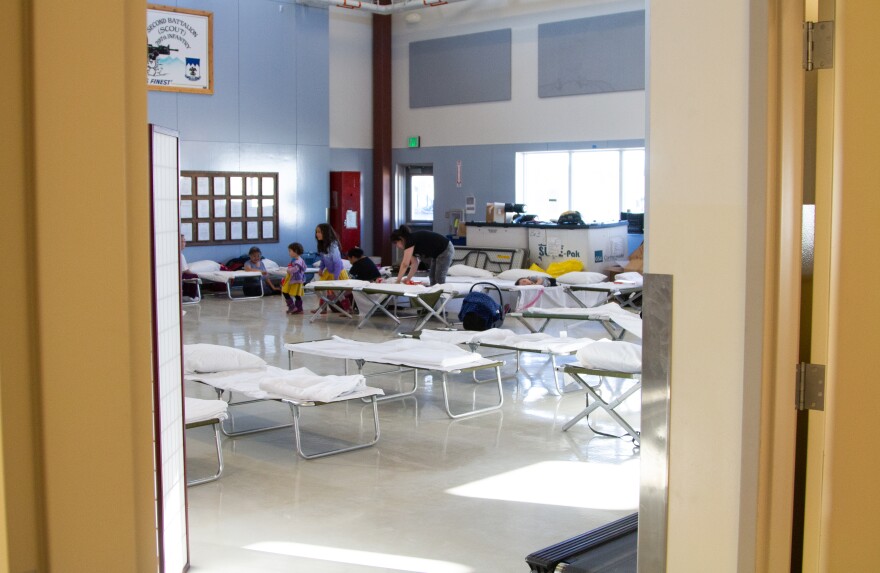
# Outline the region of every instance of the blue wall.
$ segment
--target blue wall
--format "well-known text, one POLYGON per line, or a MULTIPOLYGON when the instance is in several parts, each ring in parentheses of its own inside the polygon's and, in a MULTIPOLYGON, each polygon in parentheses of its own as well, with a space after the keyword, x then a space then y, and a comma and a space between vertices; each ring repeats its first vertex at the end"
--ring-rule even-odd
MULTIPOLYGON (((328 11, 294 4, 293 0, 188 0, 161 4, 213 12, 214 95, 206 95, 150 91, 148 98, 148 116, 151 123, 177 130, 180 136, 180 170, 253 171, 279 171, 279 242, 260 245, 265 256, 283 264, 288 259, 286 245, 294 240, 303 243, 307 250, 315 250, 314 229, 316 224, 326 220, 326 210, 329 204, 329 50, 328 11)), ((187 261, 208 259, 222 262, 247 252, 249 244, 186 248, 187 261)))

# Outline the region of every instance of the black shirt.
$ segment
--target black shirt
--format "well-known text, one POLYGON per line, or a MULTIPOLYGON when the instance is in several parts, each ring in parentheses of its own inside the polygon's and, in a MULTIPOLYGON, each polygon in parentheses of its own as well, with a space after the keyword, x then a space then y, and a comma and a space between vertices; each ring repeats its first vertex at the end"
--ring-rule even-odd
POLYGON ((367 281, 371 282, 380 277, 381 275, 373 260, 368 257, 363 257, 351 265, 352 266, 348 272, 349 276, 355 279, 367 281))
POLYGON ((408 239, 405 243, 405 248, 414 247, 413 254, 419 257, 435 258, 442 254, 448 247, 450 242, 446 237, 432 231, 415 231, 410 234, 408 239))

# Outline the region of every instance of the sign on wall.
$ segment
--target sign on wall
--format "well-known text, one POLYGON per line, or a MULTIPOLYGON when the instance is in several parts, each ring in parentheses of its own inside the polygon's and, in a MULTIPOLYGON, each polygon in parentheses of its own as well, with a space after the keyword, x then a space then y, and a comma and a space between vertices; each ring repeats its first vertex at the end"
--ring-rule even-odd
POLYGON ((213 66, 212 31, 213 16, 211 12, 156 5, 149 4, 147 8, 147 78, 148 88, 152 90, 213 94, 213 66))

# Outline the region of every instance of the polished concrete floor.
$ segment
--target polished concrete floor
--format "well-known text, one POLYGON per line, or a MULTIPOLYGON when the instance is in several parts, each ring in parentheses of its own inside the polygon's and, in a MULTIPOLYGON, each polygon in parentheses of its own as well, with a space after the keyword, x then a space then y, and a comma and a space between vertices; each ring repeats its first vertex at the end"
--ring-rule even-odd
MULTIPOLYGON (((525 354, 520 373, 515 372, 513 356, 505 356, 502 409, 454 421, 445 414, 439 377, 421 382, 416 395, 379 404, 381 438, 373 447, 307 461, 295 455, 292 428, 223 439, 225 470, 219 481, 188 488, 191 572, 428 573, 487 573, 528 572, 525 555, 638 510, 639 456, 629 440, 595 436, 583 420, 564 433, 561 426, 584 407, 585 394, 572 383, 561 396, 556 392, 549 363, 543 356, 525 354)), ((284 343, 340 336, 369 341, 383 341, 412 326, 412 319, 397 329, 389 318, 377 318, 360 330, 354 321, 333 314, 308 322, 312 315, 287 317, 281 297, 235 302, 210 294, 199 305, 188 305, 183 320, 184 342, 229 345, 260 355, 270 364, 288 367, 284 343)), ((302 410, 305 447, 367 439, 373 434, 371 405, 347 402, 302 410)), ((492 400, 492 384, 478 384, 461 376, 450 383, 450 406, 456 411, 488 405, 492 400)), ((191 477, 212 471, 212 434, 204 427, 188 433, 188 471, 191 477)), ((290 410, 274 401, 243 407, 236 419, 237 428, 290 421, 290 410)), ((370 378, 368 383, 391 393, 410 385, 412 375, 388 374, 370 378)), ((340 361, 297 356, 294 366, 305 365, 320 373, 343 373, 340 361)), ((605 331, 597 323, 566 323, 555 327, 567 329, 568 336, 605 337, 605 331)), ((638 427, 638 392, 623 405, 628 418, 638 427)), ((622 434, 606 415, 591 416, 595 428, 622 434)), ((214 397, 207 387, 187 383, 187 396, 214 397)), ((526 329, 509 318, 504 326, 524 333, 526 329)), ((306 296, 306 307, 315 307, 313 298, 306 296)))

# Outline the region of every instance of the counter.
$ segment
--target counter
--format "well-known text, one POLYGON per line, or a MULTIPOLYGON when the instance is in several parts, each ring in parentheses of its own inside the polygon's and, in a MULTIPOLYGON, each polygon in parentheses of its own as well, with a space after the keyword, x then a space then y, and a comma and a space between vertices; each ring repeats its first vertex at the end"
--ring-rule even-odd
POLYGON ((609 223, 596 223, 580 225, 492 223, 476 222, 467 223, 467 246, 474 248, 485 247, 528 248, 529 262, 545 268, 551 263, 572 259, 577 259, 583 262, 586 270, 600 272, 609 267, 615 266, 628 259, 627 220, 609 223))

